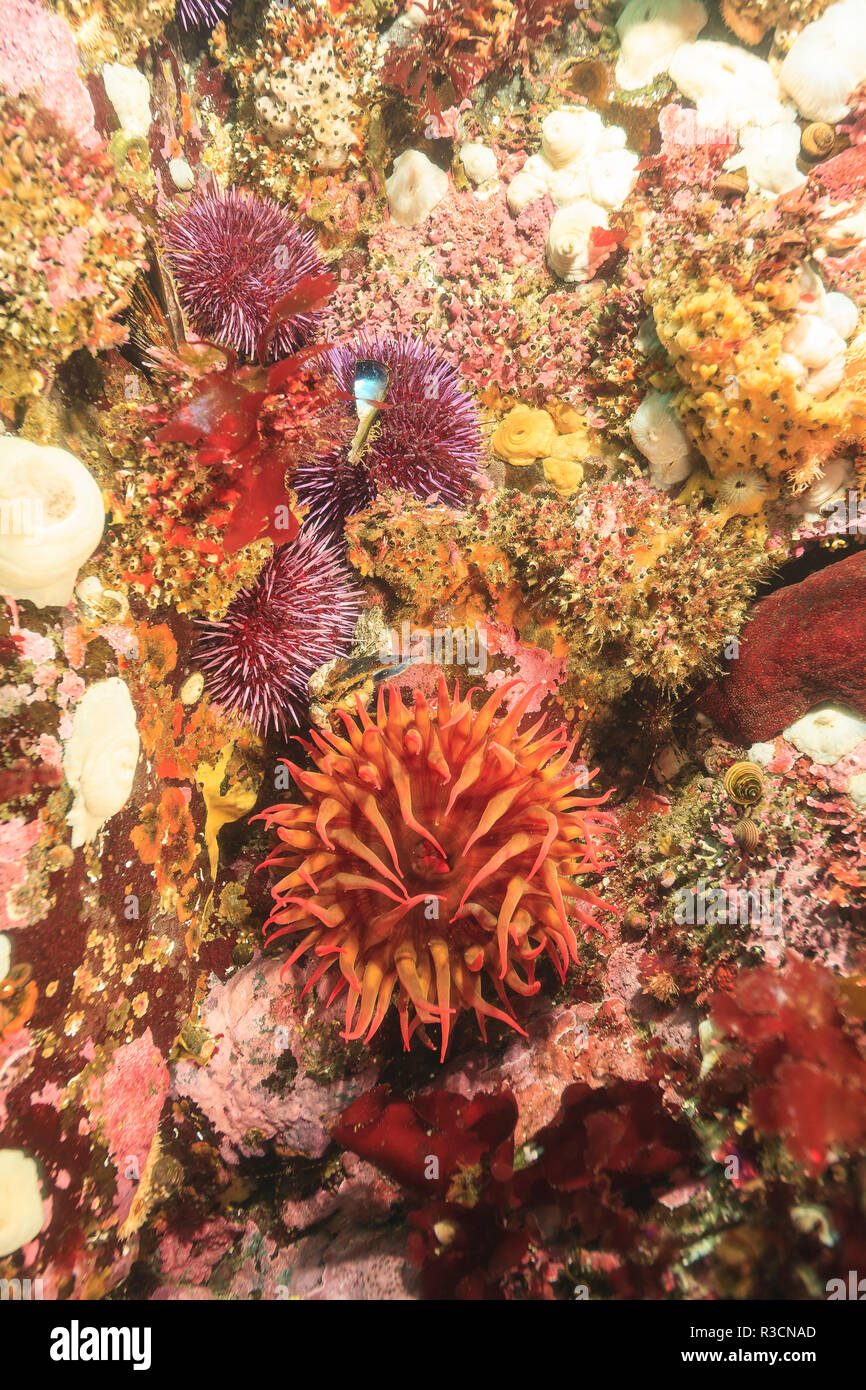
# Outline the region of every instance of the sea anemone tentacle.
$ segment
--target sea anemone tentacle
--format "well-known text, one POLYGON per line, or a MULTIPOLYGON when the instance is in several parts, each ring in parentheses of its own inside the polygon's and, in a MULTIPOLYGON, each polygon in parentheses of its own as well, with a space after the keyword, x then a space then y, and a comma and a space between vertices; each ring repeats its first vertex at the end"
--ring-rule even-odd
POLYGON ((444 1060, 458 1013, 472 1009, 483 1035, 488 1017, 522 1032, 510 997, 530 998, 540 991, 535 962, 546 952, 561 979, 578 956, 578 933, 602 928, 593 914, 611 907, 572 876, 602 873, 613 860, 607 840, 615 818, 597 809, 605 797, 573 798, 578 781, 567 765, 575 745, 560 732, 541 734, 542 722, 520 731, 535 692, 501 688, 477 711, 442 679, 435 701, 418 692, 410 709, 393 683, 380 693, 373 719, 360 703, 356 719, 343 713, 346 737, 325 730, 306 745, 314 769, 292 769, 303 800, 269 808, 257 817, 276 829, 280 842, 265 863, 284 875, 273 887, 274 906, 265 928, 268 941, 302 934, 289 959, 294 963, 310 950, 317 959, 316 981, 336 965, 339 975, 330 999, 346 994, 345 1040, 371 1040, 394 1002, 405 1048, 416 1032, 428 1046, 427 1026, 439 1026, 444 1060), (484 997, 482 976, 486 976, 502 1008, 484 997), (505 715, 497 714, 506 695, 513 703, 505 715))

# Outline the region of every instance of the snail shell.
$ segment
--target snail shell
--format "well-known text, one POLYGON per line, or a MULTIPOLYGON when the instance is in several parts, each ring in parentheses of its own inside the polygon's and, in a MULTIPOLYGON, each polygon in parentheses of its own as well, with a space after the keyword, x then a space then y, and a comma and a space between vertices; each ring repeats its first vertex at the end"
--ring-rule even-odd
POLYGON ((801 135, 801 147, 803 152, 807 157, 815 159, 822 159, 830 155, 835 143, 836 137, 834 127, 824 122, 813 122, 806 126, 801 135))
POLYGON ((713 190, 718 197, 731 196, 740 196, 748 193, 748 175, 741 171, 723 172, 717 177, 713 186, 713 190))
POLYGON ((648 917, 644 913, 631 909, 626 914, 624 920, 624 924, 629 930, 641 933, 646 931, 649 925, 648 917))
POLYGON ((735 803, 749 807, 757 805, 764 795, 765 781, 763 770, 759 764, 747 761, 742 761, 734 764, 726 773, 724 782, 727 793, 735 803))
POLYGON ((759 830, 755 821, 748 817, 744 817, 737 822, 733 829, 733 836, 736 842, 744 852, 752 852, 757 848, 759 841, 759 830))

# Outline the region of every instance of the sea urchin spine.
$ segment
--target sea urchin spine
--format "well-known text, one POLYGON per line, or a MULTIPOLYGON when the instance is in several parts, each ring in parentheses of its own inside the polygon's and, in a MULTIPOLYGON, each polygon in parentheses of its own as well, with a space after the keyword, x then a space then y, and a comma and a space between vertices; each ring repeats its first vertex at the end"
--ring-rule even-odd
POLYGON ((175 15, 178 22, 184 30, 203 28, 213 29, 216 24, 227 17, 231 8, 231 0, 177 0, 175 15))
POLYGON ((238 592, 221 621, 203 623, 197 653, 209 694, 218 703, 242 716, 264 735, 274 729, 285 736, 288 724, 297 725, 307 704, 309 677, 320 665, 348 651, 359 608, 359 597, 342 560, 338 546, 306 528, 293 543, 277 547, 252 585, 238 592))
MULTIPOLYGON (((274 307, 307 276, 321 276, 325 269, 317 251, 313 234, 302 230, 277 202, 232 189, 225 193, 194 198, 168 221, 162 232, 169 264, 177 282, 181 302, 194 330, 203 337, 233 348, 251 360, 274 307)), ((297 314, 280 324, 269 343, 268 357, 274 359, 285 357, 298 348, 314 329, 316 314, 297 314)))
POLYGON ((544 719, 519 734, 517 730, 535 692, 531 688, 503 718, 495 714, 512 682, 495 692, 477 713, 456 689, 451 697, 442 677, 435 703, 416 691, 414 709, 406 709, 396 685, 380 691, 375 723, 358 700, 358 722, 343 714, 347 737, 312 732, 314 772, 286 762, 305 801, 273 807, 261 814, 282 841, 265 863, 284 872, 273 888, 275 905, 265 928, 276 927, 268 940, 302 933, 287 965, 312 949, 319 960, 306 989, 336 964, 341 974, 330 999, 348 989, 344 1038, 369 1040, 379 1028, 395 993, 405 1048, 419 1024, 438 1023, 444 1060, 454 1014, 461 1008, 473 1008, 483 1035, 486 1015, 522 1031, 512 1014, 506 990, 525 996, 538 992, 534 961, 545 949, 562 977, 578 952, 572 917, 585 929, 598 927, 589 907, 609 907, 573 877, 603 871, 612 861, 604 839, 613 817, 596 809, 605 798, 573 798, 583 779, 567 769, 574 747, 559 730, 536 737, 544 719), (495 1007, 481 995, 482 971, 490 979, 505 1009, 495 1007))

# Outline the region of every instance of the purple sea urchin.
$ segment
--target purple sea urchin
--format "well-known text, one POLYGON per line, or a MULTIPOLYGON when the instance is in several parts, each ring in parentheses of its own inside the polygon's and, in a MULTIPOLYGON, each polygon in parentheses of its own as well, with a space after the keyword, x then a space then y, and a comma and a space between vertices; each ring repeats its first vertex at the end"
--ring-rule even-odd
POLYGON ((226 18, 231 8, 231 0, 177 0, 175 16, 181 27, 185 30, 204 28, 212 29, 221 20, 226 18))
POLYGON ((285 735, 289 724, 297 725, 306 706, 308 679, 317 667, 348 650, 359 609, 359 596, 341 559, 338 546, 307 527, 294 542, 276 548, 252 585, 238 592, 221 621, 203 623, 197 653, 211 697, 221 705, 245 718, 263 735, 275 730, 285 735))
MULTIPOLYGON (((171 269, 177 281, 181 302, 194 330, 202 336, 237 350, 249 359, 255 356, 257 344, 274 306, 306 276, 323 274, 325 267, 317 252, 313 233, 303 231, 277 202, 230 188, 226 193, 196 198, 169 220, 162 234, 171 269)), ((311 333, 318 315, 311 313, 289 317, 275 332, 268 348, 269 360, 276 360, 294 351, 311 333)))
POLYGON ((423 499, 435 496, 450 506, 460 505, 470 494, 472 474, 478 462, 482 441, 478 412, 457 371, 432 348, 406 335, 383 337, 361 334, 349 343, 332 347, 327 360, 342 391, 352 398, 356 364, 364 359, 382 364, 389 374, 383 406, 361 452, 359 468, 349 462, 346 449, 297 471, 292 480, 298 496, 316 520, 331 527, 368 504, 379 490, 389 488, 407 491, 423 499))
POLYGON ((302 505, 309 509, 308 517, 313 523, 331 530, 341 531, 347 519, 369 506, 376 496, 376 490, 369 477, 363 460, 355 463, 348 460, 343 452, 329 454, 322 459, 302 463, 292 472, 292 485, 302 505))

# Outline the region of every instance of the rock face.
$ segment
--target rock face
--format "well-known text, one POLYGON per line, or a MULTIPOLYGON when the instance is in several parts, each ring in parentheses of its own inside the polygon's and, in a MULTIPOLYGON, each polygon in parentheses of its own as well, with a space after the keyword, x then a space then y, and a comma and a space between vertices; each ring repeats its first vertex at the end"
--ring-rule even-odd
POLYGON ((812 575, 800 583, 775 592, 757 604, 740 637, 738 657, 728 662, 728 671, 709 688, 702 701, 702 709, 728 733, 748 743, 772 738, 820 702, 833 700, 866 715, 866 666, 863 655, 866 632, 866 551, 861 551, 812 575))

